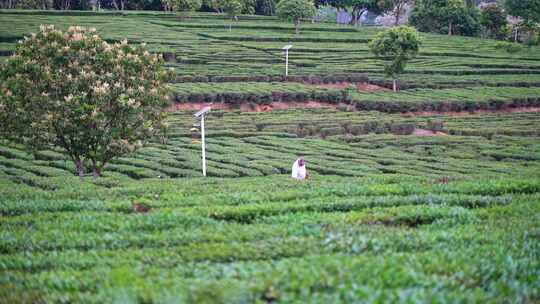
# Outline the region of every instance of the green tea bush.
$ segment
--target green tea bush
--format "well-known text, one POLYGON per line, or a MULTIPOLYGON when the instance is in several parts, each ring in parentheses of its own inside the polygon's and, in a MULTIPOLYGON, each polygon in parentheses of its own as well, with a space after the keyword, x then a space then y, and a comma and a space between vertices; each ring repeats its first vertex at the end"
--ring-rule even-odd
POLYGON ((515 43, 503 42, 498 42, 495 46, 496 49, 500 49, 504 50, 509 53, 515 53, 519 52, 524 48, 519 44, 515 43))

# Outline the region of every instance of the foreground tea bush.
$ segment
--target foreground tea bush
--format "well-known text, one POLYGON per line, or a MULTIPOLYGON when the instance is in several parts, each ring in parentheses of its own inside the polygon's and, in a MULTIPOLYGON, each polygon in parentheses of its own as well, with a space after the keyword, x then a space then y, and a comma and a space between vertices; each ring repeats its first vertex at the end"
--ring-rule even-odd
POLYGON ((109 302, 120 301, 129 303, 178 301, 220 303, 232 301, 251 302, 325 301, 344 303, 355 301, 406 301, 412 299, 423 301, 529 301, 538 297, 539 248, 535 232, 540 228, 535 216, 540 210, 540 194, 537 180, 516 182, 512 188, 510 181, 451 182, 447 185, 425 184, 415 178, 346 178, 330 177, 299 183, 279 174, 273 177, 222 179, 119 181, 120 187, 107 188, 96 186, 74 200, 61 199, 62 192, 53 193, 45 200, 24 201, 2 200, 0 243, 0 295, 11 303, 42 301, 109 302), (145 202, 153 208, 149 213, 135 213, 130 206, 133 201, 145 202), (97 200, 84 200, 85 195, 103 197, 97 200))

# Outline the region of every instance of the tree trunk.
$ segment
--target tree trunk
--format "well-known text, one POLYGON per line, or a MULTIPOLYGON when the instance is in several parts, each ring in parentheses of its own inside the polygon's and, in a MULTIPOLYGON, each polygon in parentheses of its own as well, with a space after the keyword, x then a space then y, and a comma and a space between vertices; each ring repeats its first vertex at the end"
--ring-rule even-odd
POLYGON ((452 34, 452 23, 450 20, 448 27, 448 35, 451 36, 452 34))
POLYGON ((297 36, 299 35, 300 19, 299 21, 298 19, 294 21, 295 31, 295 35, 297 36))
POLYGON ((119 7, 116 0, 114 0, 112 1, 114 8, 115 6, 115 10, 118 10, 119 8, 119 7))
POLYGON ((356 26, 357 26, 361 23, 359 22, 361 17, 365 12, 367 10, 363 9, 359 9, 353 8, 353 10, 351 14, 352 19, 350 24, 356 26))
POLYGON ((393 79, 393 92, 397 92, 397 79, 393 79))
POLYGON ((121 8, 122 12, 124 10, 124 6, 125 4, 123 0, 120 0, 121 8))
POLYGON ((395 18, 394 22, 394 26, 398 26, 402 11, 403 7, 404 4, 400 3, 398 3, 395 8, 394 15, 395 18))
POLYGON ((357 19, 356 17, 357 11, 354 7, 353 10, 351 13, 351 18, 350 25, 356 26, 357 24, 357 19))
POLYGON ((101 174, 101 173, 99 169, 95 167, 93 169, 93 179, 95 180, 102 175, 101 174))
POLYGON ((93 179, 95 180, 102 175, 101 174, 103 168, 105 164, 105 162, 102 162, 100 166, 97 161, 93 159, 92 160, 92 171, 93 179))
POLYGON ((232 30, 232 24, 233 20, 231 19, 229 26, 229 32, 233 31, 232 30))
POLYGON ((84 179, 84 167, 82 161, 77 156, 74 161, 76 166, 76 170, 78 174, 81 181, 85 180, 84 179))

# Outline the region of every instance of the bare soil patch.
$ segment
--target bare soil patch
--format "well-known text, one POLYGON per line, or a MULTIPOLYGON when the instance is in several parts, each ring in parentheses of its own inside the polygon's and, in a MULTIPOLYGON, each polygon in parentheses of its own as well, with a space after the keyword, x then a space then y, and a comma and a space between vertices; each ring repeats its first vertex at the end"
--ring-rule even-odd
POLYGON ((348 87, 352 85, 351 84, 350 82, 339 82, 337 83, 319 84, 312 84, 306 83, 306 85, 310 85, 318 88, 337 89, 343 89, 348 87))
POLYGON ((357 90, 360 92, 370 92, 387 91, 391 91, 390 89, 380 86, 372 84, 366 83, 358 83, 357 85, 356 83, 357 90))
POLYGON ((449 135, 443 132, 427 130, 427 129, 416 128, 412 134, 412 135, 421 136, 447 136, 449 135))
POLYGON ((241 102, 240 106, 223 103, 177 103, 170 106, 166 111, 172 112, 186 110, 190 110, 192 111, 199 110, 209 105, 213 109, 217 110, 230 111, 239 110, 243 112, 269 112, 273 110, 281 110, 293 108, 326 108, 337 109, 338 106, 346 106, 348 105, 335 104, 313 101, 309 101, 305 102, 273 102, 270 104, 263 104, 263 105, 241 102))

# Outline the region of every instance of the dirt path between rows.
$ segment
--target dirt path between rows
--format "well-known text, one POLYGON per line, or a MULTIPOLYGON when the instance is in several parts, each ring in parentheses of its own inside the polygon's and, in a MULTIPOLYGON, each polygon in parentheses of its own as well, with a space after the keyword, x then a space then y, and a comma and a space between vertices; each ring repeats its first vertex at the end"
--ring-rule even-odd
POLYGON ((421 136, 448 136, 448 134, 443 132, 438 131, 434 131, 418 128, 416 128, 412 134, 412 135, 421 136))
POLYGON ((225 103, 178 103, 171 106, 167 109, 168 112, 172 112, 184 110, 188 110, 193 111, 202 109, 204 107, 209 106, 213 109, 228 111, 232 111, 239 110, 243 112, 270 112, 273 110, 283 110, 293 108, 327 108, 336 109, 340 106, 349 107, 353 110, 353 106, 345 104, 335 104, 312 101, 308 101, 306 102, 273 102, 270 104, 261 105, 248 103, 241 103, 239 107, 236 105, 232 105, 225 103))

